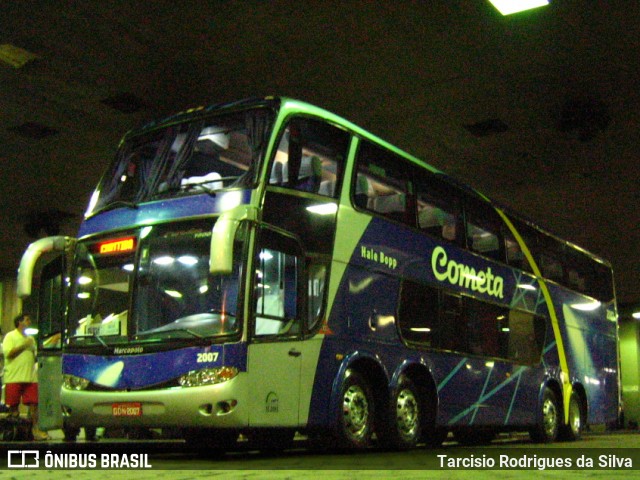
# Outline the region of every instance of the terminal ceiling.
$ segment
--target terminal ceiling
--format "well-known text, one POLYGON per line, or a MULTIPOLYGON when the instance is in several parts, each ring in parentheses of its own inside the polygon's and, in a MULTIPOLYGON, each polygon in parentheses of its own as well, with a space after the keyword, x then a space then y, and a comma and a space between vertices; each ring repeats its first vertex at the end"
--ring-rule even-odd
POLYGON ((640 303, 640 94, 637 85, 640 68, 640 2, 557 1, 529 13, 503 17, 485 0, 437 0, 425 2, 295 1, 87 1, 66 3, 25 0, 4 4, 0 22, 0 45, 20 47, 31 54, 15 62, 0 61, 0 159, 3 169, 0 192, 2 254, 0 268, 5 275, 14 276, 22 252, 33 239, 53 231, 74 235, 90 195, 124 131, 153 118, 186 108, 253 96, 282 95, 303 99, 337 113, 422 158, 564 237, 613 262, 620 301, 640 303))

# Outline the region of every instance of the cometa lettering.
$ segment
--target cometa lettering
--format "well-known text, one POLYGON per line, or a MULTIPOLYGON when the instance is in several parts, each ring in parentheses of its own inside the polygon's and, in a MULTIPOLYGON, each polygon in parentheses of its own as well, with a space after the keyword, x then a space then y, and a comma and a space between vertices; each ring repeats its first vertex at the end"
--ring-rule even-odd
POLYGON ((437 280, 455 285, 502 299, 504 296, 503 290, 504 286, 504 281, 503 277, 493 274, 490 266, 485 270, 477 271, 473 268, 467 265, 449 259, 446 251, 443 247, 439 246, 433 250, 431 261, 432 270, 437 280))

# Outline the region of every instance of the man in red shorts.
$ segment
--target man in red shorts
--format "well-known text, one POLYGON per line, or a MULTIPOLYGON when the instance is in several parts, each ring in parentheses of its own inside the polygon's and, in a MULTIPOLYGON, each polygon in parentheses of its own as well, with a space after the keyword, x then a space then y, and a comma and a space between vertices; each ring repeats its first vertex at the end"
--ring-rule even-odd
POLYGON ((25 330, 32 324, 29 315, 21 314, 14 319, 15 329, 8 333, 1 344, 5 360, 4 374, 5 392, 5 402, 9 407, 9 415, 19 416, 19 406, 21 401, 29 407, 29 414, 32 424, 32 429, 35 440, 49 440, 49 435, 38 428, 38 389, 36 363, 36 344, 34 338, 25 335, 25 330))

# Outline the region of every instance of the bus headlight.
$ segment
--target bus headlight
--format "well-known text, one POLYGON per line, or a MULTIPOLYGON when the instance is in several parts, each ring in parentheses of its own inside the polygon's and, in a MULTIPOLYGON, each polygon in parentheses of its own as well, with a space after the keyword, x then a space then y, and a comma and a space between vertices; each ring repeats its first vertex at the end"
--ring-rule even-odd
POLYGON ((206 368, 204 369, 191 371, 179 378, 179 384, 183 387, 191 387, 214 384, 220 383, 233 379, 238 373, 238 369, 234 367, 220 367, 216 368, 206 368))
POLYGON ((73 390, 78 391, 85 390, 89 386, 90 382, 89 380, 79 377, 73 375, 65 374, 63 377, 63 387, 69 390, 73 390))

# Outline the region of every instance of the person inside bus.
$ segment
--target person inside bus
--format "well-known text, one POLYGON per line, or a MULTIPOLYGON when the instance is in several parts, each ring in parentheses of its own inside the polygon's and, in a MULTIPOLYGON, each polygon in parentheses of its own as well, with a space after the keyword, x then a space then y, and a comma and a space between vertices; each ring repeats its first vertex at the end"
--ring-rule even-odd
POLYGON ((7 334, 2 343, 5 362, 4 377, 6 402, 9 408, 9 416, 19 417, 19 407, 21 402, 28 406, 34 440, 40 441, 50 439, 49 435, 45 432, 40 430, 38 424, 38 387, 35 338, 25 335, 25 330, 32 324, 29 315, 21 314, 14 319, 15 329, 7 334))
POLYGON ((205 127, 200 134, 196 143, 193 148, 193 152, 184 167, 184 173, 181 180, 181 185, 201 185, 209 189, 218 189, 223 188, 223 182, 219 180, 226 177, 236 177, 241 175, 245 171, 237 167, 221 160, 221 153, 229 148, 230 142, 230 134, 222 132, 214 132, 218 127, 205 127))

